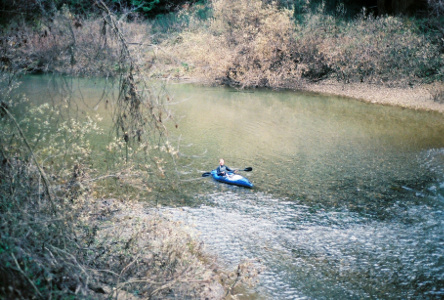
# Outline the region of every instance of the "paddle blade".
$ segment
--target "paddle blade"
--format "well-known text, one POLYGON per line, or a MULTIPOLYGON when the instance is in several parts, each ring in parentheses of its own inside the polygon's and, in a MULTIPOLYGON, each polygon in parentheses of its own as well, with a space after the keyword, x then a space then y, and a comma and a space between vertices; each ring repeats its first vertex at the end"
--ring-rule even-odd
POLYGON ((247 167, 244 169, 242 170, 248 172, 253 170, 253 168, 251 167, 247 167))
POLYGON ((211 172, 206 172, 202 174, 202 177, 207 177, 211 176, 211 172))

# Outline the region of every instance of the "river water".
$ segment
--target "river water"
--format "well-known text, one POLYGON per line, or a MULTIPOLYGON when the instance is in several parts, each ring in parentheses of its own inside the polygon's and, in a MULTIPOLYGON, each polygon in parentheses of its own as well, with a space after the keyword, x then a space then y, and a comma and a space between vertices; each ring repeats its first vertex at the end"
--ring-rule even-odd
MULTIPOLYGON (((444 299, 444 116, 437 114, 367 104, 348 99, 287 91, 281 92, 265 90, 242 91, 226 88, 210 88, 187 84, 171 84, 167 89, 171 99, 169 106, 180 126, 170 128, 170 139, 179 151, 177 168, 181 182, 179 190, 165 194, 165 198, 177 198, 177 205, 161 208, 164 214, 194 226, 207 249, 222 265, 231 268, 248 259, 263 270, 259 276, 259 284, 249 294, 249 298, 275 299, 444 299), (233 168, 253 167, 253 171, 242 173, 256 185, 252 190, 214 182, 210 177, 202 178, 201 174, 216 167, 221 156, 233 168)), ((94 104, 101 94, 91 82, 80 82, 81 102, 94 104)), ((32 77, 24 82, 23 89, 34 97, 30 90, 45 90, 48 86, 43 79, 32 77)))

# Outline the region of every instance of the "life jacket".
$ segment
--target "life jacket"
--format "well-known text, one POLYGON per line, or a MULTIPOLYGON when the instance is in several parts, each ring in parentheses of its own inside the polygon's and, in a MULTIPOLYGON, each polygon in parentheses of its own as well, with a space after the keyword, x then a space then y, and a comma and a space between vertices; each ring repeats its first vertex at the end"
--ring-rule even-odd
POLYGON ((218 173, 217 171, 218 175, 221 175, 223 172, 225 176, 226 175, 228 171, 226 166, 224 165, 220 166, 217 168, 218 173))

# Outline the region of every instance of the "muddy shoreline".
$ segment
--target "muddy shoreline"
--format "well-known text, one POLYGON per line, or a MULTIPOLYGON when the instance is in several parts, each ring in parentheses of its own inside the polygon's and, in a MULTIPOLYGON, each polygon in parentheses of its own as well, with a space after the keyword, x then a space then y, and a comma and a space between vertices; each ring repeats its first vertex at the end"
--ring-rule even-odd
POLYGON ((351 83, 345 84, 332 80, 326 80, 315 83, 305 82, 298 90, 309 92, 346 97, 369 103, 392 106, 396 106, 410 109, 426 111, 432 111, 444 114, 444 101, 438 102, 433 100, 433 96, 437 88, 442 91, 444 88, 444 83, 432 85, 421 85, 403 88, 399 87, 388 87, 380 85, 361 83, 351 83))
MULTIPOLYGON (((289 90, 330 95, 349 98, 363 102, 389 106, 393 106, 422 111, 429 111, 444 114, 444 87, 444 83, 439 83, 418 85, 411 87, 390 87, 376 84, 360 83, 342 83, 332 79, 322 80, 323 81, 314 82, 304 81, 297 87, 291 87, 283 88, 289 90), (440 92, 440 101, 436 101, 432 98, 440 92)), ((193 77, 181 77, 175 79, 180 82, 207 85, 213 85, 216 83, 193 77)))

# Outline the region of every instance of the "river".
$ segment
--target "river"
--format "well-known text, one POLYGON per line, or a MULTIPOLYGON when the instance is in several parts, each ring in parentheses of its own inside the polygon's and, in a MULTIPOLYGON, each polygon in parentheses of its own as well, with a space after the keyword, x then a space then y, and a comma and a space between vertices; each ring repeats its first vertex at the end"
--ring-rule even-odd
MULTIPOLYGON (((165 206, 160 210, 166 215, 194 226, 207 249, 224 267, 233 268, 243 260, 250 260, 263 270, 259 277, 259 283, 250 294, 250 298, 273 299, 436 299, 444 297, 444 117, 440 114, 367 104, 350 99, 289 91, 239 90, 218 87, 212 88, 189 84, 169 84, 167 90, 171 99, 168 107, 174 114, 179 126, 170 128, 170 139, 179 151, 176 167, 181 181, 180 189, 165 193, 165 200, 177 199, 176 205, 165 206), (223 185, 200 175, 216 167, 221 156, 233 168, 253 167, 253 171, 241 173, 256 185, 252 189, 223 185)), ((42 102, 52 90, 45 77, 28 77, 21 87, 32 101, 42 102)), ((77 98, 94 110, 101 95, 100 85, 80 79, 77 98)))

